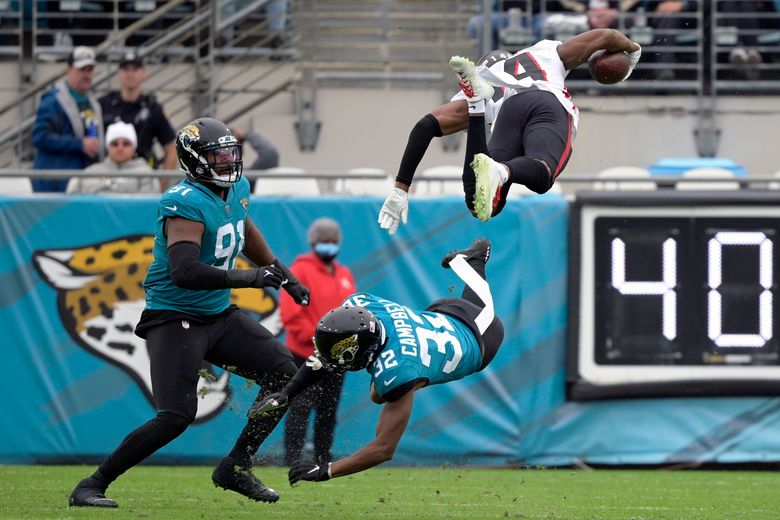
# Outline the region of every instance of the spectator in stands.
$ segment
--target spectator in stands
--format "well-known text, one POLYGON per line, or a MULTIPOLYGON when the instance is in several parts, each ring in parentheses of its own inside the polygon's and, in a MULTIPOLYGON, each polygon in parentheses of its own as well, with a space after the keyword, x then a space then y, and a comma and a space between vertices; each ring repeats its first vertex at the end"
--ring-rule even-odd
MULTIPOLYGON (((312 289, 310 306, 304 307, 297 305, 290 296, 282 292, 280 298, 281 320, 287 334, 286 344, 299 368, 314 351, 312 339, 320 317, 332 308, 338 307, 355 289, 353 277, 349 269, 335 261, 343 237, 338 222, 328 218, 318 218, 310 226, 306 235, 312 251, 298 257, 291 266, 292 271, 301 283, 312 289)), ((343 383, 343 373, 331 373, 316 385, 308 389, 293 402, 288 413, 285 428, 285 461, 288 466, 299 459, 305 442, 310 413, 314 408, 316 415, 314 426, 314 459, 320 463, 330 463, 337 409, 343 383)))
MULTIPOLYGON (((627 26, 636 26, 649 24, 655 32, 652 45, 668 47, 677 45, 676 37, 682 30, 695 28, 695 17, 685 18, 678 15, 692 9, 688 0, 623 0, 622 6, 625 11, 633 13, 627 26), (645 22, 643 13, 650 14, 645 22)), ((648 52, 648 62, 662 64, 655 69, 655 78, 661 80, 670 80, 675 78, 674 64, 681 61, 677 54, 670 52, 648 52)))
POLYGON ((106 131, 106 141, 107 157, 102 161, 89 166, 85 172, 112 172, 128 174, 126 177, 108 176, 100 178, 92 177, 73 177, 67 185, 67 193, 95 194, 100 193, 160 193, 160 182, 152 176, 153 170, 143 158, 135 157, 137 142, 137 136, 133 125, 119 121, 109 125, 106 131))
POLYGON ((619 18, 618 2, 613 0, 560 0, 561 6, 566 10, 587 15, 588 25, 591 29, 609 28, 613 28, 617 27, 619 18))
POLYGON ((288 0, 271 0, 266 3, 265 13, 267 18, 267 25, 269 33, 271 36, 269 44, 273 48, 279 48, 285 43, 285 34, 288 6, 288 0))
MULTIPOLYGON (((141 57, 135 52, 131 51, 122 56, 117 73, 121 90, 111 92, 100 98, 103 114, 103 120, 106 126, 119 121, 132 124, 137 134, 137 154, 155 168, 161 165, 153 150, 155 139, 165 152, 161 163, 164 170, 178 170, 178 161, 175 148, 175 132, 160 105, 152 94, 142 94, 142 84, 146 77, 146 71, 141 57)), ((162 183, 170 186, 172 180, 162 183)))
MULTIPOLYGON (((531 35, 534 40, 540 40, 548 35, 543 34, 546 18, 545 14, 555 13, 566 10, 561 6, 562 2, 550 0, 505 0, 494 2, 494 8, 491 14, 491 36, 490 49, 501 47, 510 49, 518 46, 509 42, 502 41, 501 35, 502 31, 516 24, 527 28, 530 14, 531 35)), ((477 54, 482 54, 487 51, 482 49, 482 33, 484 25, 484 17, 482 13, 469 18, 467 29, 467 33, 469 37, 477 41, 477 54)), ((476 2, 477 8, 482 10, 483 2, 476 2)), ((520 48, 532 41, 521 42, 520 48)))
MULTIPOLYGON (((276 49, 284 45, 286 38, 285 32, 287 19, 288 7, 288 0, 268 0, 264 6, 264 11, 266 23, 267 36, 266 38, 267 46, 276 49)), ((231 2, 219 2, 219 15, 223 21, 227 19, 246 8, 252 4, 251 0, 235 0, 231 2)), ((223 28, 220 34, 227 41, 233 41, 236 37, 236 27, 241 21, 235 23, 223 28)), ((281 58, 278 56, 270 55, 272 59, 281 58)))
POLYGON ((759 32, 761 19, 755 15, 761 12, 769 12, 773 7, 766 2, 753 0, 741 0, 737 1, 726 1, 718 2, 717 8, 720 13, 738 14, 738 17, 720 17, 718 27, 734 27, 737 31, 737 46, 730 50, 728 57, 729 62, 735 65, 735 77, 743 79, 756 80, 760 79, 760 71, 755 65, 763 61, 763 57, 754 47, 758 45, 757 33, 759 32))
MULTIPOLYGON (((249 166, 248 170, 262 170, 279 167, 279 154, 275 146, 268 140, 256 133, 250 130, 245 131, 237 127, 231 127, 231 132, 241 143, 248 142, 256 152, 257 157, 253 163, 249 166)), ((249 179, 250 185, 250 193, 254 192, 256 179, 249 179)))
MULTIPOLYGON (((93 49, 86 47, 75 47, 68 58, 68 68, 65 79, 58 82, 42 96, 32 133, 32 143, 36 150, 33 169, 82 169, 101 157, 103 152, 103 125, 100 105, 91 93, 96 58, 93 49)), ((33 179, 32 184, 34 192, 65 192, 69 179, 33 179)))

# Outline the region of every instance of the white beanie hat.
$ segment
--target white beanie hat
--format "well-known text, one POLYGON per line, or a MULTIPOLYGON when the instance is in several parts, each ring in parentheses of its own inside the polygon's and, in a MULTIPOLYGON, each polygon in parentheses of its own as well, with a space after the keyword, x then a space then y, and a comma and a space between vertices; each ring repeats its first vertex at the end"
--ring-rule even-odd
POLYGON ((111 142, 119 138, 125 138, 133 144, 133 148, 137 148, 137 135, 134 126, 131 124, 120 121, 109 125, 106 131, 106 137, 105 142, 106 146, 109 146, 111 142))

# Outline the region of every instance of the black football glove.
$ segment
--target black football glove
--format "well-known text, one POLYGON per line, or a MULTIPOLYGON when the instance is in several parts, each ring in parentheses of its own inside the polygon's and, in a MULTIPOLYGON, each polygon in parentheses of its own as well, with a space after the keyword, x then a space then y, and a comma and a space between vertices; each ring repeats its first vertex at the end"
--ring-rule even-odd
POLYGON ((295 276, 286 266, 277 259, 274 259, 272 264, 280 269, 283 274, 283 279, 281 285, 284 288, 297 304, 304 306, 308 306, 310 301, 310 292, 308 288, 301 284, 299 280, 295 276))
POLYGON ((249 409, 248 414, 249 418, 261 417, 277 410, 282 410, 287 407, 289 399, 287 394, 283 392, 277 392, 269 395, 257 402, 249 409))
POLYGON ((288 473, 289 484, 292 485, 302 480, 316 482, 329 480, 331 477, 330 473, 331 463, 321 464, 309 460, 299 459, 292 464, 288 473))
POLYGON ((277 265, 270 265, 252 269, 234 269, 226 271, 226 285, 230 288, 259 288, 270 287, 276 289, 282 286, 286 277, 283 271, 277 265))

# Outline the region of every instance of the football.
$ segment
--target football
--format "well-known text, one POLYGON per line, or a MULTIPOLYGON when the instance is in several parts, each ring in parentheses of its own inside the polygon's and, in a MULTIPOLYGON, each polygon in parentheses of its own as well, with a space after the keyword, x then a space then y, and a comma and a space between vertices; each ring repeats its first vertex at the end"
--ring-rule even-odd
POLYGON ((589 72, 593 79, 603 84, 614 84, 623 80, 629 72, 629 59, 627 53, 623 52, 612 52, 598 51, 592 55, 588 61, 589 72))

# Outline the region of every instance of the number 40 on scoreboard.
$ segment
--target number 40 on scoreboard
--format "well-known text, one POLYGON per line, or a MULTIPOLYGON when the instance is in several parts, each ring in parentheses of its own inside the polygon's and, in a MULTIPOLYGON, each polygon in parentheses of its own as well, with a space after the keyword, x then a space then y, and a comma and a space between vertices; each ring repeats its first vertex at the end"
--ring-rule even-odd
POLYGON ((780 239, 780 196, 749 192, 694 194, 690 192, 614 193, 581 193, 572 208, 570 235, 569 356, 569 388, 572 399, 583 399, 616 396, 664 395, 757 395, 780 394, 780 343, 778 335, 776 242, 780 239))

